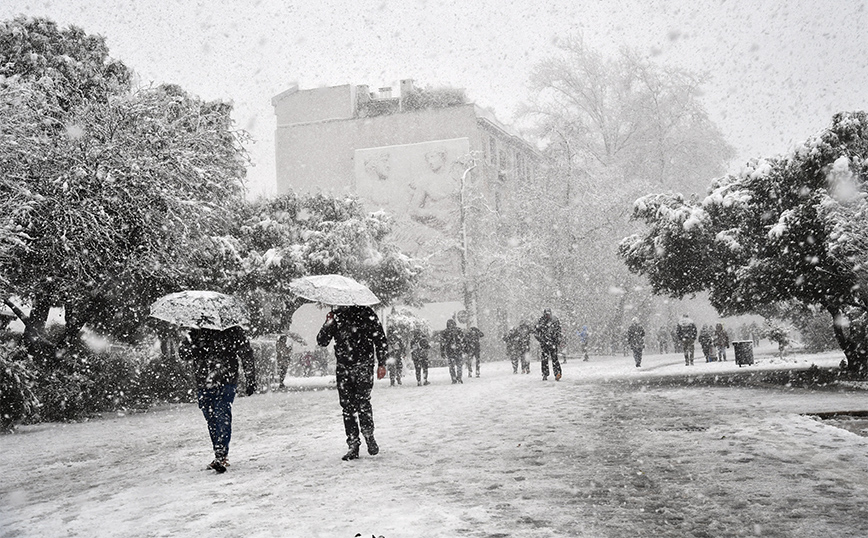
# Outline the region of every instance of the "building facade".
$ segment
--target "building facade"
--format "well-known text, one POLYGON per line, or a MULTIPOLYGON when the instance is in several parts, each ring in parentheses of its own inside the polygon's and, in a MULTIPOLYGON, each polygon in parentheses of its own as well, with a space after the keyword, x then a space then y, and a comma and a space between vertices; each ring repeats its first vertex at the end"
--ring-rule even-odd
POLYGON ((377 93, 362 85, 345 85, 304 90, 294 87, 272 98, 277 123, 275 140, 277 193, 356 194, 370 211, 385 210, 394 216, 396 243, 408 255, 427 261, 431 271, 425 286, 436 291, 438 300, 462 300, 463 289, 455 285, 461 275, 461 262, 468 263, 466 230, 473 236, 481 224, 469 204, 483 204, 495 220, 509 218, 514 193, 521 184, 532 184, 541 170, 542 158, 535 148, 494 118, 492 113, 464 100, 462 92, 445 93, 446 103, 425 102, 423 98, 432 96, 431 90, 417 90, 412 80, 402 80, 396 90, 381 87, 377 93))

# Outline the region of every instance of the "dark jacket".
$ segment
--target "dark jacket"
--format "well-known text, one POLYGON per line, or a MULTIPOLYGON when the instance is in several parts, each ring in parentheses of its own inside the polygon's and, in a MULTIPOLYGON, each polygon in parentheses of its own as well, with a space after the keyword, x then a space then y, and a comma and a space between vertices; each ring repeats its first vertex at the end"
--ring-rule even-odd
POLYGON ((465 339, 465 352, 469 355, 477 358, 480 354, 480 339, 485 336, 483 332, 476 327, 471 327, 464 333, 465 339))
POLYGON ((459 358, 464 349, 464 339, 463 332, 455 323, 454 320, 447 320, 447 328, 439 334, 440 346, 440 353, 442 357, 453 359, 459 358))
POLYGON ((411 347, 411 356, 413 360, 427 360, 430 346, 427 336, 424 334, 419 333, 414 335, 410 345, 411 347))
POLYGON ((643 327, 638 323, 632 323, 629 327, 627 333, 627 338, 628 344, 631 349, 644 349, 644 344, 645 332, 643 327))
POLYGON ((676 327, 676 338, 682 342, 692 342, 696 340, 697 336, 697 329, 695 323, 688 318, 682 318, 676 327))
POLYGON ((388 348, 385 333, 374 310, 367 306, 344 306, 333 309, 333 321, 323 325, 317 336, 317 344, 325 348, 334 338, 335 344, 334 348, 337 365, 347 367, 369 367, 372 371, 375 359, 378 366, 385 366, 388 348))
POLYGON ((538 321, 534 330, 535 336, 542 348, 556 350, 560 345, 562 337, 561 326, 558 318, 552 315, 544 315, 538 321))
POLYGON ((255 384, 255 370, 253 350, 243 329, 238 326, 222 331, 206 329, 192 329, 189 333, 189 340, 183 341, 179 347, 179 357, 183 360, 192 362, 196 387, 200 389, 208 389, 238 383, 239 359, 244 369, 245 376, 249 384, 255 384))
POLYGON ((719 348, 722 347, 726 348, 729 347, 730 342, 728 333, 726 331, 720 323, 715 329, 714 338, 714 345, 719 348))

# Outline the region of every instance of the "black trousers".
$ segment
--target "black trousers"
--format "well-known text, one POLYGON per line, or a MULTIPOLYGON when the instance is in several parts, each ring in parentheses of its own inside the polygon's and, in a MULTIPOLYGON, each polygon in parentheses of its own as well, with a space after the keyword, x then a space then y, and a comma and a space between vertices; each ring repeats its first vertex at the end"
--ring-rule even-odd
POLYGON ((556 377, 562 373, 561 368, 556 348, 552 348, 544 346, 541 346, 541 368, 543 377, 549 377, 549 360, 551 360, 553 373, 556 377))
POLYGON ((374 428, 374 422, 370 398, 373 385, 373 364, 348 367, 338 364, 336 368, 336 376, 338 393, 348 445, 351 448, 360 446, 360 431, 366 440, 373 438, 374 428))
POLYGON ((413 360, 417 382, 427 381, 428 377, 428 357, 417 357, 412 359, 413 360))

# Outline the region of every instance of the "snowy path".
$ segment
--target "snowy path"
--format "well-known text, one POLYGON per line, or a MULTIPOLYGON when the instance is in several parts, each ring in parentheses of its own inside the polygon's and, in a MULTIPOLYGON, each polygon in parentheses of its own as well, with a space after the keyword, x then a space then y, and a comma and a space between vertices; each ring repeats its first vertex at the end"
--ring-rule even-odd
MULTIPOLYGON (((228 536, 352 537, 356 535, 397 537, 714 536, 868 537, 868 439, 798 413, 868 409, 866 392, 830 393, 792 390, 645 385, 641 380, 680 371, 676 355, 646 358, 647 367, 637 371, 626 357, 595 358, 589 364, 570 360, 561 383, 539 381, 536 364, 532 375, 513 375, 507 363, 483 363, 482 377, 454 387, 443 368, 433 370, 431 386, 390 387, 380 381, 372 396, 381 454, 351 462, 339 461, 345 449, 336 392, 329 390, 265 394, 236 400, 230 471, 223 475, 201 470, 210 458, 204 421, 194 405, 173 406, 145 414, 107 418, 80 424, 25 426, 17 434, 0 437, 0 537, 61 536, 228 536)), ((697 371, 734 368, 731 364, 696 364, 697 371)))

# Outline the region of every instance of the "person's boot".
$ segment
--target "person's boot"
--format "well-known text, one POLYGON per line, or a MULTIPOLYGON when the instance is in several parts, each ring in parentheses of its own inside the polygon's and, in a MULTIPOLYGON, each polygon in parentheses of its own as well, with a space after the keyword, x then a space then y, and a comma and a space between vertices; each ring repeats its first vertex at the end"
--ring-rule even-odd
POLYGON ((373 456, 379 454, 379 446, 372 435, 366 438, 366 442, 368 454, 373 456))
POLYGON ((359 443, 351 444, 348 451, 341 459, 347 461, 351 460, 358 459, 359 455, 359 443))

